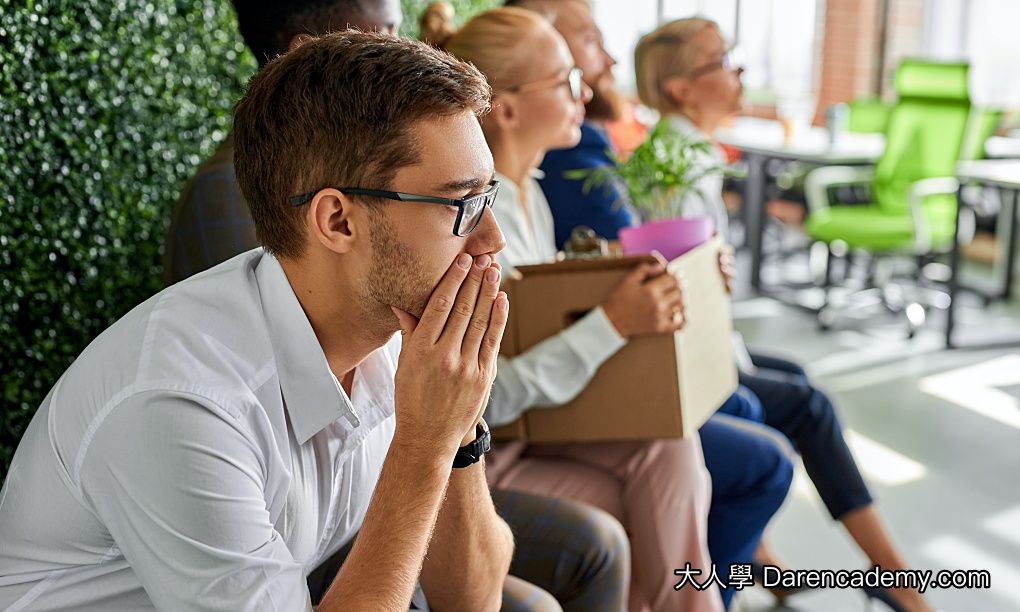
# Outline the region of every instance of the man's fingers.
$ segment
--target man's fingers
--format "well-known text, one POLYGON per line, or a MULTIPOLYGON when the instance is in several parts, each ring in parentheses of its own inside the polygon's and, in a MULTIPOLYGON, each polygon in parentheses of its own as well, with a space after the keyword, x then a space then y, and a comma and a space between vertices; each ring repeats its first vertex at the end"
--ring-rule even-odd
POLYGON ((417 318, 403 310, 395 306, 391 306, 391 309, 398 319, 401 331, 401 335, 405 337, 416 329, 418 322, 417 318))
POLYGON ((421 333, 430 344, 437 342, 445 328, 450 312, 453 307, 459 290, 472 266, 472 259, 470 255, 463 253, 457 257, 432 293, 425 310, 417 326, 421 333))
POLYGON ((479 350, 479 364, 483 371, 493 371, 489 368, 494 368, 501 341, 509 317, 509 301, 505 292, 499 291, 492 305, 488 327, 486 331, 479 350))
POLYGON ((483 272, 483 279, 474 310, 463 337, 461 352, 466 361, 472 358, 477 360, 479 352, 479 347, 489 326, 493 304, 499 290, 500 272, 498 268, 491 266, 483 272))
POLYGON ((459 288, 452 308, 448 316, 441 338, 447 339, 451 346, 461 347, 468 325, 474 313, 476 304, 479 298, 479 289, 482 285, 482 279, 491 263, 491 256, 484 254, 475 257, 468 275, 459 288))

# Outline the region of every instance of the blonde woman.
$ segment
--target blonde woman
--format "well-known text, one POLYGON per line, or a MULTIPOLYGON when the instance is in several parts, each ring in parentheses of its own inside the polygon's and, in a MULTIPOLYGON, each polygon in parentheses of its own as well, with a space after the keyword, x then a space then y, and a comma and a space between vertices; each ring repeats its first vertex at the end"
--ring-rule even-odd
MULTIPOLYGON (((493 450, 486 466, 490 485, 591 503, 617 516, 627 529, 632 548, 633 574, 630 610, 722 610, 719 588, 672 588, 680 581, 673 572, 688 563, 704 573, 699 582, 708 578, 713 566, 706 546, 710 488, 699 436, 687 439, 618 443, 543 445, 508 444, 493 450)), ((515 266, 548 261, 555 253, 551 212, 533 174, 546 150, 576 145, 590 90, 584 83, 564 40, 548 22, 532 12, 508 7, 479 14, 458 30, 451 27, 452 11, 443 4, 432 4, 422 18, 422 38, 479 67, 494 90, 493 110, 482 119, 482 129, 492 153, 501 191, 492 209, 508 243, 496 258, 506 272, 515 266)), ((629 335, 672 331, 683 325, 680 284, 659 266, 637 267, 604 303, 568 329, 518 357, 501 360, 486 419, 493 424, 511 423, 529 408, 567 403, 588 384, 599 365, 626 343, 629 335)), ((733 494, 732 509, 746 513, 743 538, 753 548, 765 523, 784 499, 790 476, 785 456, 770 443, 718 423, 705 426, 719 437, 731 436, 733 452, 745 458, 746 488, 733 494)), ((726 581, 729 562, 744 560, 734 557, 718 568, 718 577, 726 581)), ((514 573, 527 579, 525 571, 514 568, 514 573)))
MULTIPOLYGON (((782 431, 802 455, 805 467, 831 515, 842 523, 872 563, 886 570, 905 569, 906 564, 884 528, 854 459, 847 446, 831 403, 824 394, 810 385, 802 368, 790 362, 757 356, 753 358, 759 368, 780 373, 773 376, 741 375, 740 381, 762 400, 764 423, 782 431)), ((664 121, 681 132, 712 143, 712 135, 722 120, 740 110, 742 99, 741 68, 733 59, 731 50, 714 22, 698 18, 688 18, 665 24, 639 41, 635 51, 635 70, 639 97, 644 104, 660 112, 664 121)), ((702 178, 701 195, 693 195, 684 207, 684 215, 707 215, 713 218, 720 233, 726 234, 726 210, 722 197, 722 178, 716 174, 702 178)), ((915 590, 895 589, 889 591, 869 590, 869 595, 880 598, 896 610, 924 611, 931 610, 915 590)), ((721 154, 713 146, 703 162, 707 165, 723 165, 721 154)), ((764 547, 757 552, 759 562, 777 563, 764 547)))

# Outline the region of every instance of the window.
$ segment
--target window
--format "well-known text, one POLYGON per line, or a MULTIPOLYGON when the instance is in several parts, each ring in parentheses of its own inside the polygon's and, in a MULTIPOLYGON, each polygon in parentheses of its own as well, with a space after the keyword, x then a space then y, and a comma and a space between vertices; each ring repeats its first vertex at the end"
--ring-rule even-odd
POLYGON ((745 70, 744 81, 749 98, 773 100, 776 95, 802 95, 812 92, 814 81, 816 0, 632 0, 626 3, 612 0, 593 0, 594 18, 602 30, 607 50, 619 63, 615 71, 619 87, 625 91, 634 92, 633 50, 639 38, 654 29, 660 23, 691 16, 703 16, 716 22, 725 37, 738 43, 744 51, 745 70))
POLYGON ((1017 65, 1020 60, 1020 39, 1017 35, 1017 26, 1020 22, 1020 4, 1015 0, 971 0, 969 19, 963 22, 967 27, 964 49, 971 62, 970 80, 973 100, 978 104, 1005 108, 1020 108, 1020 72, 1017 65))

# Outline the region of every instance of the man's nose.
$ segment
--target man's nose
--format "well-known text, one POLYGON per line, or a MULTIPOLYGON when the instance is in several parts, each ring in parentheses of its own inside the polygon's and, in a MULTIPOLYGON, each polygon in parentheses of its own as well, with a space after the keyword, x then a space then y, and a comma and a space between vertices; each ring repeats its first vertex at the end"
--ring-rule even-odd
POLYGON ((617 61, 607 52, 603 46, 602 51, 608 68, 612 68, 611 67, 616 65, 617 61))
POLYGON ((586 104, 592 100, 593 96, 593 89, 587 84, 582 82, 582 86, 581 97, 580 101, 584 104, 586 104))
POLYGON ((483 216, 475 230, 469 236, 472 243, 467 251, 473 255, 478 255, 484 253, 490 253, 494 254, 502 250, 506 245, 506 240, 491 210, 484 210, 483 216))

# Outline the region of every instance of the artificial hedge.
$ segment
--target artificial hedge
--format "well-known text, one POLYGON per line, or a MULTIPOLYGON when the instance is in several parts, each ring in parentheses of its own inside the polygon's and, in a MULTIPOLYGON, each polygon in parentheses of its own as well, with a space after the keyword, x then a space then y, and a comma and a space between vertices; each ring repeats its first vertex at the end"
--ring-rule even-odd
MULTIPOLYGON (((0 377, 0 483, 4 479, 18 441, 49 388, 87 344, 123 314, 160 289, 160 253, 170 214, 186 179, 230 129, 230 111, 257 65, 241 41, 230 0, 4 0, 0 8, 0 377)), ((429 0, 400 0, 406 17, 400 34, 416 38, 418 16, 429 0)), ((459 22, 476 13, 502 4, 501 0, 452 0, 459 22)))
POLYGON ((2 378, 2 407, 0 411, 0 481, 5 475, 18 440, 45 394, 80 351, 107 326, 160 288, 160 251, 171 210, 186 179, 229 129, 230 111, 256 65, 240 41, 230 0, 4 0, 0 8, 0 374, 2 378))

